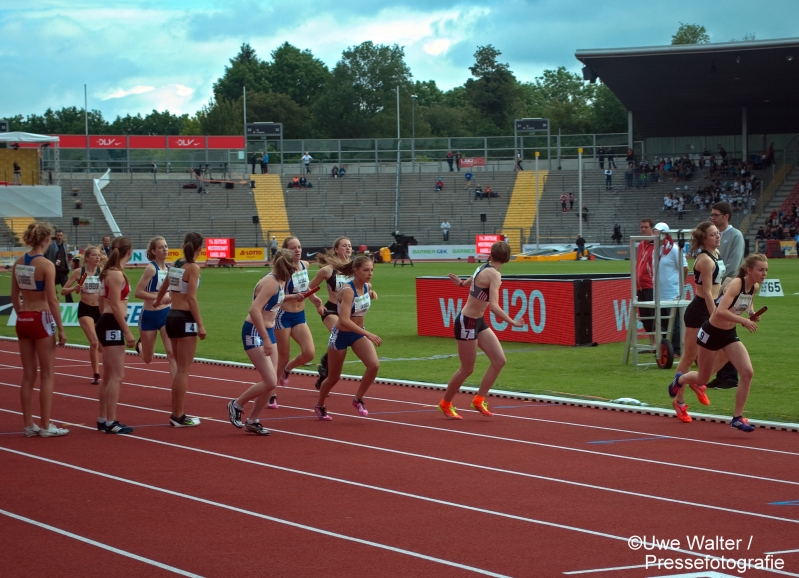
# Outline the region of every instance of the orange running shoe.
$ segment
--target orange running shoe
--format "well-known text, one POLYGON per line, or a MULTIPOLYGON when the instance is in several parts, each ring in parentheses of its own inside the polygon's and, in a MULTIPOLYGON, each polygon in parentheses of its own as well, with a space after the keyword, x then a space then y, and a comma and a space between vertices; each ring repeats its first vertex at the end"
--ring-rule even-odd
POLYGON ((710 401, 705 392, 707 387, 706 385, 689 384, 691 389, 693 390, 697 397, 699 402, 703 405, 710 406, 710 401))
POLYGON ((471 408, 476 410, 483 415, 488 417, 492 417, 493 413, 488 410, 488 405, 484 398, 480 401, 476 396, 471 404, 471 408))
POLYGON ((458 413, 457 415, 456 408, 450 403, 446 405, 444 404, 447 403, 442 400, 438 405, 438 410, 445 415, 449 419, 459 420, 463 419, 458 413))
POLYGON ((692 420, 691 416, 687 413, 688 408, 688 404, 679 405, 676 400, 673 401, 673 405, 676 412, 677 418, 681 421, 685 423, 690 423, 692 420))

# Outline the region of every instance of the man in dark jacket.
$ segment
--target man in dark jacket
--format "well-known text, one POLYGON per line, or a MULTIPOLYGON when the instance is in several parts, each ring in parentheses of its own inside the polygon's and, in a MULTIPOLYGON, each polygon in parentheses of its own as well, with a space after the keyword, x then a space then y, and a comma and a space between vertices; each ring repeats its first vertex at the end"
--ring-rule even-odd
MULTIPOLYGON (((69 275, 69 263, 67 247, 63 240, 63 231, 57 228, 54 240, 48 248, 45 257, 54 264, 56 273, 55 278, 56 285, 64 286, 67 282, 69 275)), ((67 294, 65 298, 66 302, 73 303, 72 294, 67 294)))

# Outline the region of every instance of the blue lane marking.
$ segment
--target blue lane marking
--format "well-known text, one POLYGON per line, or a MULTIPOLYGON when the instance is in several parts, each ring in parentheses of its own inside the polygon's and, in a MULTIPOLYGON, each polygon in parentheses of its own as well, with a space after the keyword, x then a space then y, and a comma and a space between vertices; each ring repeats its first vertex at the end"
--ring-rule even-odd
POLYGON ((768 505, 789 506, 799 506, 799 500, 793 500, 791 501, 776 502, 772 502, 768 505))
POLYGON ((669 439, 669 436, 649 436, 651 437, 636 438, 632 438, 612 440, 608 440, 590 441, 586 443, 593 444, 610 444, 622 442, 639 441, 649 441, 665 439, 669 439))

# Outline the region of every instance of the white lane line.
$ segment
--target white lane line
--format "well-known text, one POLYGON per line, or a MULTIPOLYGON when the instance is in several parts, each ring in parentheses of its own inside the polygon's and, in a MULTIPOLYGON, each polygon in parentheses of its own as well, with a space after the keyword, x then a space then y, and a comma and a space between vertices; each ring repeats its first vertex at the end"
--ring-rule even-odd
POLYGON ((0 513, 11 518, 39 527, 111 552, 116 554, 142 562, 171 572, 180 575, 193 578, 202 578, 201 575, 196 574, 126 551, 73 533, 5 510, 0 509, 0 513))
MULTIPOLYGON (((507 578, 506 576, 475 567, 376 542, 338 533, 245 509, 161 487, 124 478, 59 461, 0 446, 0 451, 3 451, 78 471, 153 491, 234 512, 338 539, 352 542, 444 565, 498 578, 507 578)), ((122 436, 128 439, 137 439, 133 436, 122 436)))
MULTIPOLYGON (((300 433, 270 427, 271 431, 319 441, 324 441, 408 457, 481 470, 491 472, 556 483, 560 483, 571 486, 670 503, 696 507, 721 512, 796 524, 799 524, 799 520, 779 517, 771 515, 678 499, 670 498, 546 476, 465 462, 388 448, 300 433)), ((344 479, 257 461, 194 447, 138 436, 128 438, 232 460, 295 474, 308 476, 395 494, 422 500, 429 500, 424 496, 406 493, 378 486, 369 485, 344 479)), ((167 411, 135 406, 128 407, 161 413, 169 413, 167 411)), ((228 421, 205 417, 206 421, 228 424, 228 421)), ((1 412, 22 415, 16 411, 0 408, 1 412)), ((505 515, 501 513, 485 510, 484 514, 505 515)), ((93 427, 77 424, 77 427, 93 430, 93 427)), ((447 504, 472 509, 471 507, 446 502, 447 504)), ((89 399, 82 396, 67 395, 80 399, 89 399)))
MULTIPOLYGON (((657 437, 661 437, 674 440, 690 442, 737 449, 756 451, 799 457, 799 452, 795 452, 721 442, 679 436, 665 435, 658 433, 644 432, 636 430, 631 430, 563 421, 500 413, 494 412, 495 416, 528 421, 590 429, 602 431, 657 437)), ((190 378, 241 384, 249 383, 249 381, 231 379, 201 375, 190 374, 190 378)), ((436 405, 378 397, 370 397, 370 399, 393 403, 429 407, 436 405)), ((167 371, 142 367, 131 367, 131 369, 163 374, 170 374, 167 371)), ((313 392, 314 390, 296 387, 287 386, 282 389, 291 389, 297 391, 313 392)), ((344 396, 351 395, 332 391, 329 395, 344 396)), ((187 392, 196 395, 204 395, 194 392, 187 392)), ((460 411, 471 412, 473 410, 466 409, 460 411)), ((6 366, 20 368, 19 366, 6 366)), ((19 353, 4 351, 8 353, 19 353)), ((69 374, 62 374, 69 377, 69 374)))
POLYGON ((799 549, 793 549, 789 550, 777 551, 770 552, 766 552, 763 554, 770 555, 774 555, 790 553, 799 553, 799 549))
POLYGON ((643 568, 647 568, 646 563, 641 565, 624 566, 620 567, 604 568, 586 570, 572 571, 568 571, 562 573, 565 575, 574 575, 591 573, 616 571, 632 569, 643 568))

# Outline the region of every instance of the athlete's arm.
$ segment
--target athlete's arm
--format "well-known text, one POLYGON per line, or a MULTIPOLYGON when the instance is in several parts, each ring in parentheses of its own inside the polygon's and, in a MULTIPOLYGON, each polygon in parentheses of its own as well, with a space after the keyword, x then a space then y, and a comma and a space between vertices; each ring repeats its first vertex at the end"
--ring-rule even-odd
MULTIPOLYGON (((494 270, 484 270, 483 273, 488 273, 489 287, 489 308, 495 315, 515 327, 521 327, 525 324, 521 319, 517 320, 512 319, 499 305, 499 290, 501 283, 501 277, 500 273, 494 270)), ((485 274, 483 278, 484 280, 486 275, 485 274)))
POLYGON ((17 265, 16 261, 12 267, 11 276, 12 280, 11 293, 11 298, 13 309, 19 315, 21 308, 20 289, 17 282, 15 271, 17 265))
MULTIPOLYGON (((205 338, 207 334, 201 319, 199 307, 196 296, 197 287, 200 269, 196 263, 191 263, 184 266, 184 276, 188 276, 187 282, 188 286, 187 301, 190 310, 197 324, 198 334, 201 340, 205 338)), ((162 294, 159 289, 159 296, 162 294)), ((162 289, 166 284, 165 282, 162 289)))
POLYGON ((321 267, 309 284, 308 291, 313 289, 320 285, 329 279, 333 273, 332 266, 326 265, 321 267))
POLYGON ((737 315, 729 310, 735 298, 741 291, 744 282, 741 278, 737 277, 730 281, 726 288, 723 296, 715 313, 723 320, 732 323, 739 323, 751 332, 756 331, 756 326, 755 322, 747 318, 737 315))
POLYGON ((265 277, 259 285, 256 297, 253 301, 249 310, 249 315, 255 328, 262 338, 264 353, 269 357, 272 352, 272 344, 263 320, 263 316, 262 312, 270 296, 275 294, 279 289, 278 281, 274 276, 270 275, 265 277))
POLYGON ((134 296, 139 299, 146 300, 154 300, 158 295, 158 293, 150 292, 145 289, 147 285, 156 273, 155 268, 152 264, 148 264, 137 284, 134 296))
POLYGON ((158 291, 156 295, 155 300, 152 307, 158 308, 162 303, 169 288, 169 283, 168 278, 161 286, 158 291))
POLYGON ((697 258, 695 266, 700 272, 701 279, 705 280, 703 287, 703 296, 708 312, 712 315, 716 308, 715 302, 712 289, 712 274, 715 266, 712 260, 704 254, 697 258), (711 281, 711 283, 707 283, 707 279, 711 281))
POLYGON ((465 280, 454 274, 450 273, 449 272, 448 276, 451 281, 457 286, 465 286, 469 284, 469 279, 470 281, 471 277, 467 277, 465 280))
POLYGON ((76 269, 71 272, 66 285, 62 286, 61 295, 66 295, 75 292, 80 292, 81 288, 77 283, 80 275, 80 269, 76 269), (73 283, 76 287, 72 288, 73 283))
MULTIPOLYGON (((748 318, 752 321, 756 323, 760 321, 760 316, 755 314, 756 311, 754 307, 754 297, 747 312, 748 318)), ((760 287, 760 285, 756 283, 754 289, 753 295, 757 295, 760 287)))
POLYGON ((48 301, 50 311, 56 323, 58 330, 58 343, 62 345, 66 344, 66 337, 64 332, 60 310, 60 306, 56 292, 55 285, 55 267, 50 261, 46 261, 38 265, 43 271, 46 296, 48 301))

